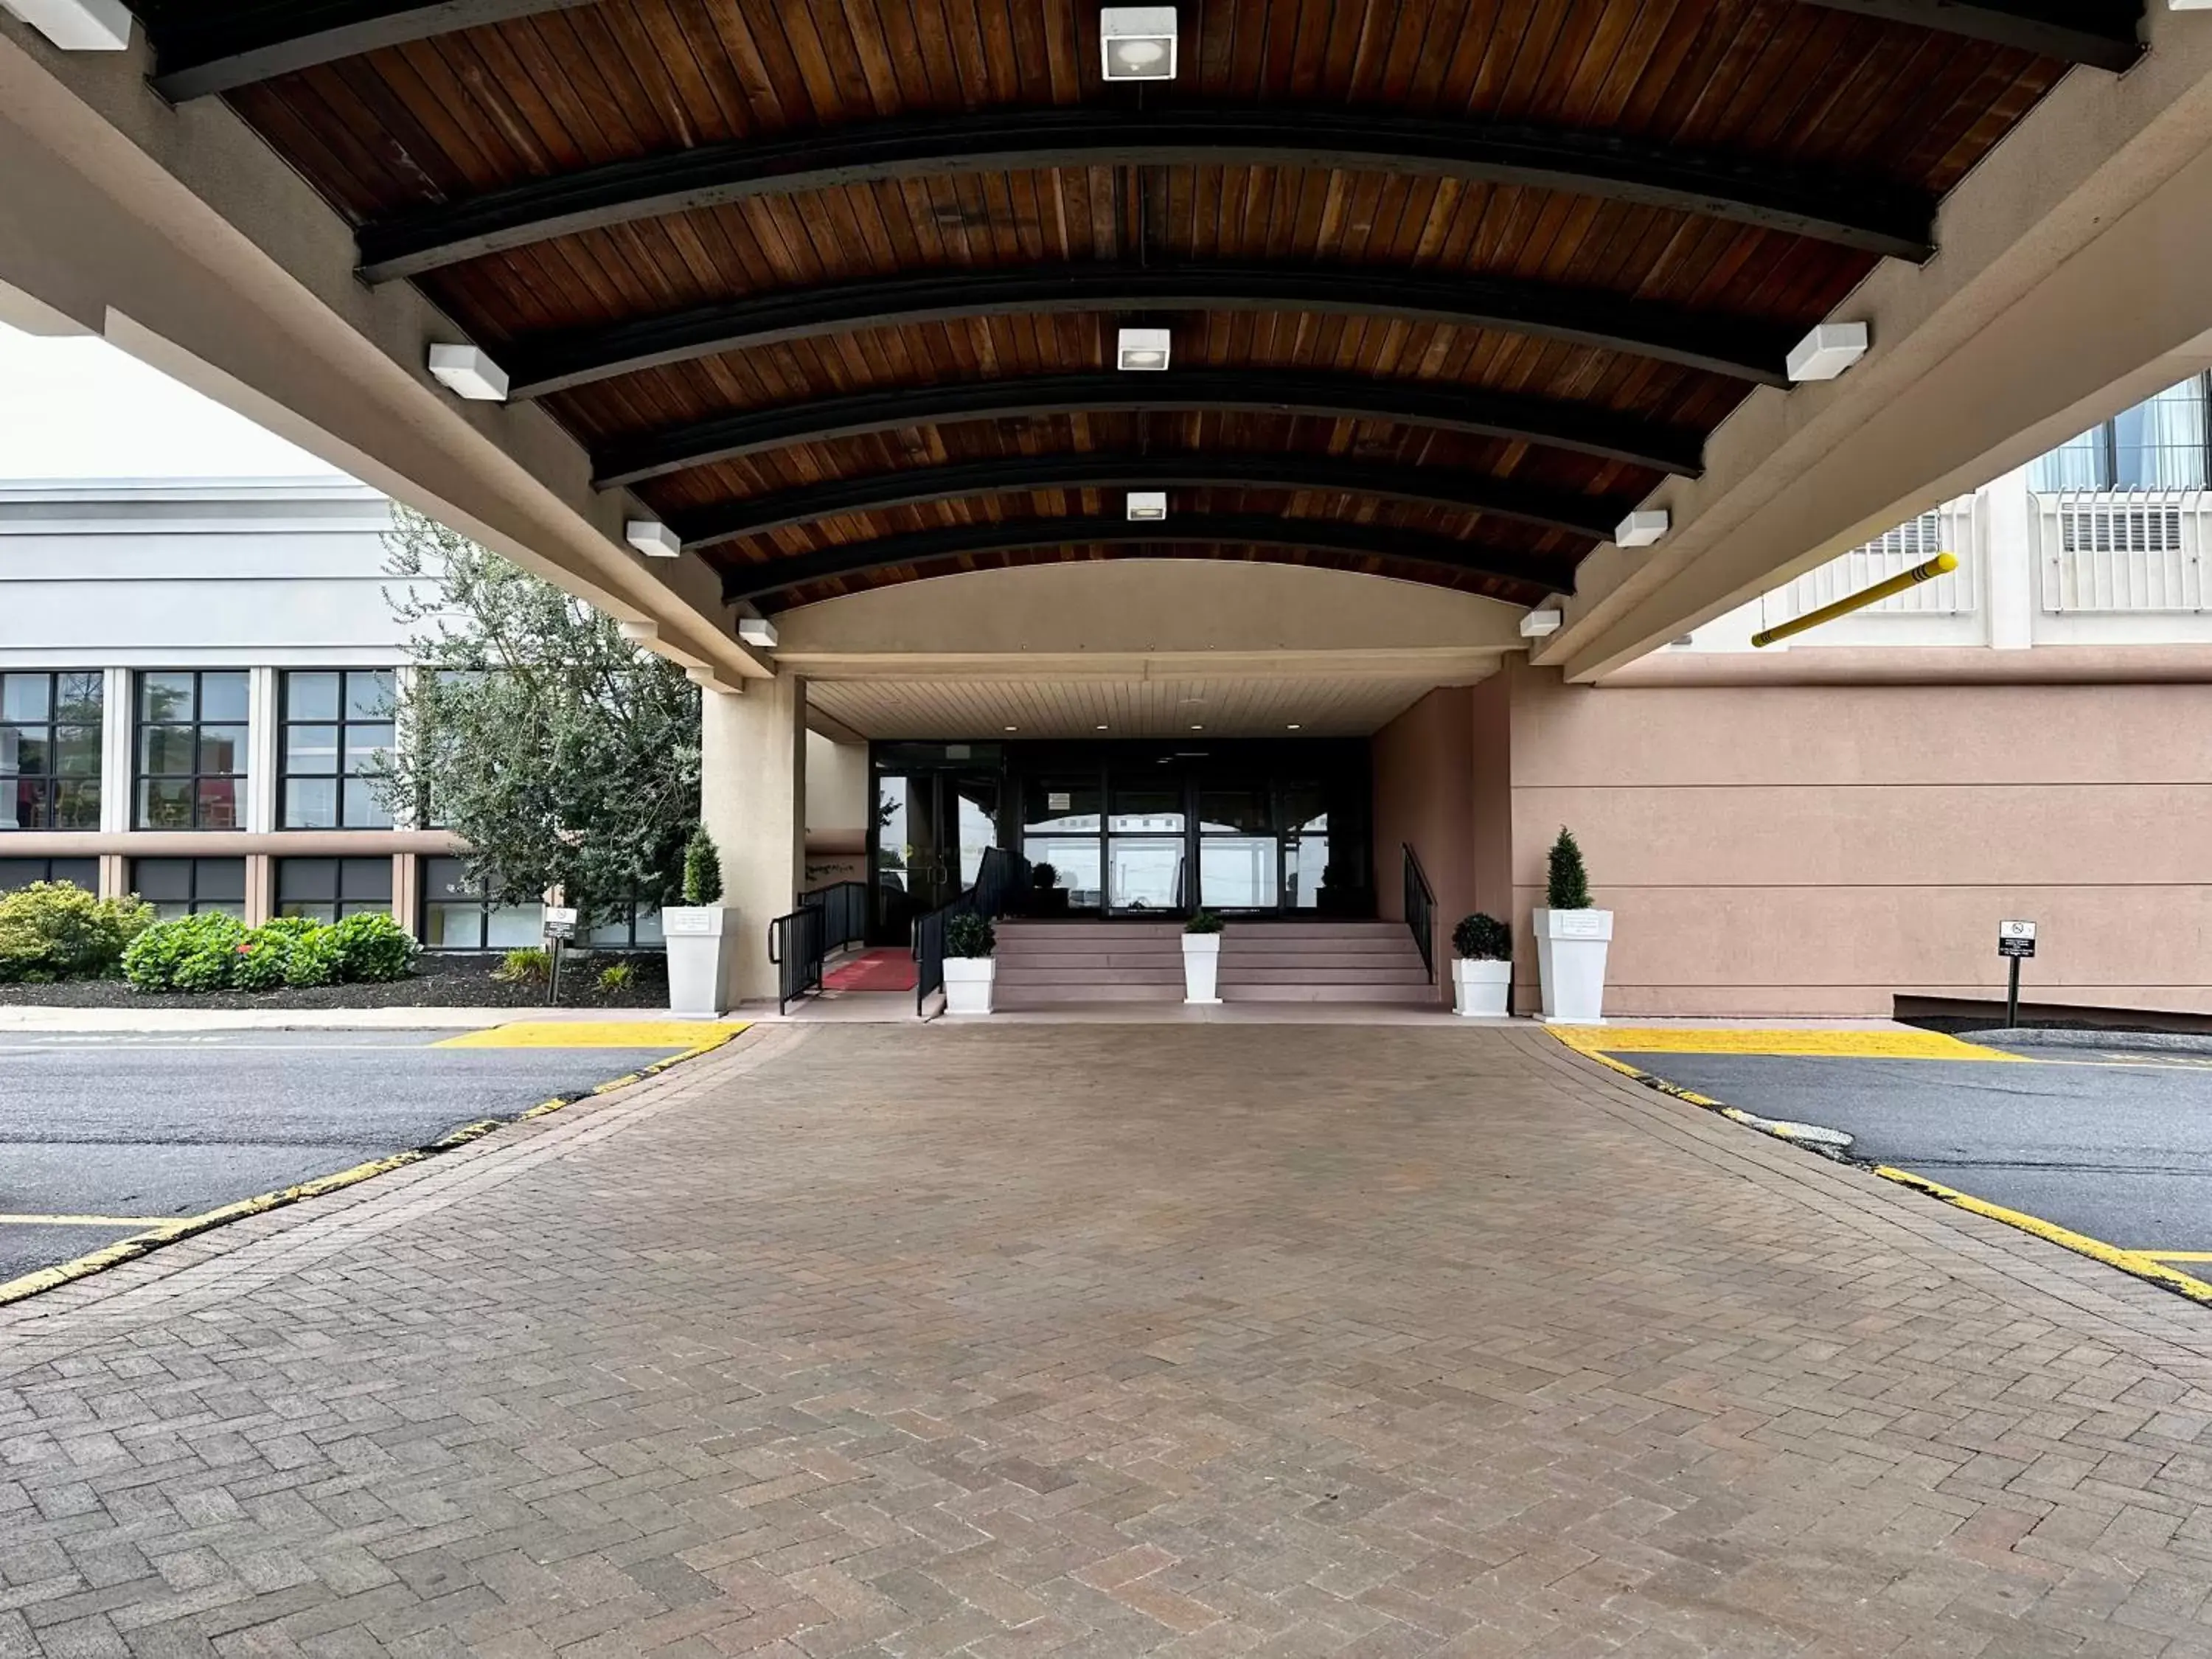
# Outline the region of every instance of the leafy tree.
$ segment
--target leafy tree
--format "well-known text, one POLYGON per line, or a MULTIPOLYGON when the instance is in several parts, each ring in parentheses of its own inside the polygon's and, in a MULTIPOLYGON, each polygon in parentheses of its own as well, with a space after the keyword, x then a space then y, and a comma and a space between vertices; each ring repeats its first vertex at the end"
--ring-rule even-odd
POLYGON ((415 673, 402 678, 397 750, 380 759, 374 785, 387 808, 453 830, 468 842, 468 870, 498 903, 532 903, 556 885, 589 927, 629 902, 672 900, 680 880, 685 842, 700 813, 700 707, 698 692, 676 665, 631 647, 611 618, 422 515, 395 505, 387 570, 404 585, 386 592, 395 617, 410 630, 415 673))

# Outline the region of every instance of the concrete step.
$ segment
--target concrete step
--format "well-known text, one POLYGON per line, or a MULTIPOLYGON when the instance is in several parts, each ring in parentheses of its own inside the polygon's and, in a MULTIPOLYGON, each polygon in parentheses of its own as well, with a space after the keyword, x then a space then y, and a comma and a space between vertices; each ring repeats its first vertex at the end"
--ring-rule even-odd
POLYGON ((994 1001, 996 1010, 1013 1011, 1104 1004, 1180 1004, 1185 994, 1180 981, 1172 986, 1085 984, 1065 987, 1014 987, 1001 982, 995 989, 994 1001))
POLYGON ((1013 969, 1093 969, 1103 971, 1116 969, 1169 969, 1180 973, 1182 958, 1179 951, 1164 953, 1124 951, 1091 952, 1037 951, 1011 954, 1000 952, 1001 974, 1013 969))
POLYGON ((1088 921, 1042 921, 1009 918, 994 924, 1001 939, 1179 939, 1183 929, 1180 922, 1132 922, 1088 921))
POLYGON ((1419 961, 1419 952, 1410 940, 1291 941, 1265 945, 1247 940, 1228 943, 1220 953, 1224 964, 1232 962, 1277 962, 1312 958, 1335 961, 1376 963, 1406 959, 1419 961))
POLYGON ((1219 988, 1224 1002, 1253 1002, 1384 1005, 1427 1007, 1441 1005, 1443 1000, 1438 988, 1424 983, 1416 986, 1366 983, 1340 985, 1285 984, 1232 986, 1224 983, 1219 988))
POLYGON ((1058 969, 1025 969, 1018 972, 1010 972, 1008 964, 1001 963, 997 977, 998 985, 1043 986, 1094 984, 1182 984, 1185 981, 1180 964, 1167 968, 1127 968, 1100 969, 1085 966, 1058 969))
POLYGON ((1349 968, 1340 965, 1291 968, 1265 967, 1241 969, 1233 975, 1224 969, 1218 977, 1221 985, 1365 983, 1390 984, 1418 983, 1425 986, 1431 982, 1425 969, 1417 962, 1409 967, 1349 968))
POLYGON ((1229 939, 1345 939, 1364 938, 1401 938, 1411 940, 1410 929, 1401 921, 1278 921, 1228 922, 1225 932, 1229 939))

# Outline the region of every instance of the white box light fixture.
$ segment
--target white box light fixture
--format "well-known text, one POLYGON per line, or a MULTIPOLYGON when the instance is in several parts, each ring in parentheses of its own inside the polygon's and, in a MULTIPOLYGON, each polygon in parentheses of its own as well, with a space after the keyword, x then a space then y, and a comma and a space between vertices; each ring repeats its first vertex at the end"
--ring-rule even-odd
POLYGON ((1522 638, 1535 639, 1546 637, 1558 631, 1561 625, 1563 618, 1561 611, 1556 609, 1547 608, 1528 611, 1520 620, 1518 631, 1522 638))
POLYGON ((741 641, 761 649, 775 649, 779 642, 779 633, 775 624, 765 617, 743 617, 738 619, 738 635, 741 641))
POLYGON ((1164 371, 1169 366, 1171 349, 1171 331, 1160 328, 1124 327, 1118 330, 1116 358, 1118 368, 1126 371, 1151 372, 1164 371))
POLYGON ((1177 68, 1177 16, 1174 6, 1106 6, 1099 17, 1103 75, 1108 82, 1157 81, 1173 80, 1177 68))
POLYGON ((1127 498, 1127 517, 1131 521, 1150 521, 1164 520, 1168 515, 1167 497, 1164 491, 1130 491, 1127 498))
POLYGON ((1625 549, 1646 547, 1655 544, 1668 534, 1671 527, 1671 515, 1666 509, 1646 509, 1630 513, 1618 526, 1614 537, 1615 544, 1625 549))
POLYGON ((64 51, 126 51, 131 42, 131 15, 121 0, 0 0, 1 6, 64 51))
POLYGON ((676 558, 683 551, 681 540, 672 530, 659 521, 649 520, 635 520, 626 522, 625 540, 636 550, 646 556, 659 558, 676 558))
POLYGON ((507 398, 510 378, 480 347, 434 343, 429 349, 428 368, 432 376, 464 400, 503 402, 507 398))
POLYGON ((1825 381, 1838 377, 1863 356, 1869 347, 1869 330, 1863 322, 1823 324, 1814 328, 1790 351, 1785 362, 1789 379, 1794 382, 1825 381))

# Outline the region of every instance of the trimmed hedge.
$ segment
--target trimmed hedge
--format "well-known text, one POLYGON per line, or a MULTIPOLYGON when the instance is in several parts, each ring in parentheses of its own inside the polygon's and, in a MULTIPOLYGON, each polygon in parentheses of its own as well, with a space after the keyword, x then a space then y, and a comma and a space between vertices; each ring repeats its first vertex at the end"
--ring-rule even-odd
POLYGON ((418 945, 392 917, 370 914, 348 918, 334 927, 301 918, 280 918, 250 931, 231 916, 205 914, 155 924, 138 934, 122 954, 123 974, 135 988, 146 992, 273 991, 281 987, 305 988, 345 982, 378 982, 404 978, 411 972, 418 945))

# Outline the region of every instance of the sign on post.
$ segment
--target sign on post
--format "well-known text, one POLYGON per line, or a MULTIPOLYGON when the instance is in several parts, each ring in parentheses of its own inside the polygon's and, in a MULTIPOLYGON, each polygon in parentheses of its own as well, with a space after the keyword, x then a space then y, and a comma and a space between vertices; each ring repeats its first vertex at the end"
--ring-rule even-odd
POLYGON ((579 918, 579 911, 574 907, 544 906, 543 913, 543 932, 545 938, 556 939, 569 939, 575 936, 579 918))
POLYGON ((2036 923, 2029 921, 2001 921, 1997 947, 2001 958, 2030 958, 2036 955, 2036 923))

